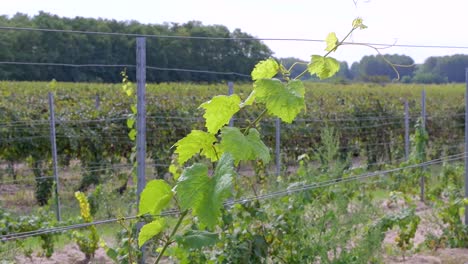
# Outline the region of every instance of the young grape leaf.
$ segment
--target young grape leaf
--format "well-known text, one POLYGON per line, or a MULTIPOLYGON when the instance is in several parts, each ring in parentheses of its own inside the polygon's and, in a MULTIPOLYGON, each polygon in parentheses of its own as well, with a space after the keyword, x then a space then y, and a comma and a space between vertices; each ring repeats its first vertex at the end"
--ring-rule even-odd
POLYGON ((166 222, 164 218, 157 218, 157 219, 143 226, 140 231, 138 237, 138 243, 139 247, 142 247, 144 243, 158 234, 164 229, 166 222))
POLYGON ((328 57, 324 57, 319 55, 312 55, 312 57, 311 61, 308 66, 308 71, 312 74, 316 74, 321 80, 332 77, 333 76, 338 72, 340 68, 340 64, 336 59, 328 57))
POLYGON ((290 81, 286 85, 276 79, 263 79, 255 82, 254 87, 256 94, 257 101, 260 102, 265 103, 268 113, 281 118, 284 122, 291 123, 300 112, 305 108, 304 93, 305 89, 301 81, 297 80, 290 81))
POLYGON ((221 131, 221 138, 220 148, 221 152, 226 153, 230 153, 234 159, 236 165, 241 161, 261 159, 267 164, 270 160, 270 156, 268 147, 261 141, 259 132, 255 129, 250 129, 248 134, 246 137, 238 128, 232 127, 224 127, 221 131))
POLYGON ((208 246, 214 245, 218 240, 218 234, 209 232, 208 231, 198 230, 191 230, 182 236, 178 236, 176 239, 177 243, 185 248, 192 249, 199 249, 208 246))
POLYGON ((331 51, 335 51, 337 47, 338 43, 338 39, 335 33, 334 32, 330 32, 332 33, 329 33, 326 39, 326 42, 327 46, 325 50, 331 52, 331 51))
POLYGON ((216 137, 212 134, 203 131, 197 130, 192 130, 191 133, 186 136, 175 143, 176 148, 175 152, 178 156, 178 163, 182 165, 193 156, 201 151, 201 155, 205 156, 213 161, 217 161, 217 154, 213 144, 217 141, 216 137))
POLYGON ((273 58, 269 58, 269 59, 258 62, 251 74, 253 80, 265 79, 269 79, 275 76, 278 72, 280 68, 279 64, 273 58))
POLYGON ((141 194, 139 206, 139 214, 142 215, 148 213, 155 215, 159 214, 169 203, 173 196, 173 193, 170 186, 163 180, 153 180, 148 182, 141 194))
POLYGON ((358 17, 359 18, 354 19, 352 23, 352 27, 358 29, 366 29, 367 27, 367 26, 363 24, 363 19, 358 17))
POLYGON ((225 199, 231 195, 232 183, 233 177, 235 173, 233 164, 233 160, 230 154, 226 153, 221 156, 214 173, 212 177, 208 177, 208 169, 206 165, 202 164, 195 164, 185 170, 180 177, 176 189, 176 193, 180 207, 184 210, 189 209, 193 209, 193 214, 199 218, 200 222, 211 228, 217 223, 221 208, 225 199))
POLYGON ((200 105, 200 108, 205 108, 205 114, 203 115, 206 121, 206 127, 208 131, 213 134, 216 134, 220 128, 227 124, 234 114, 240 110, 240 106, 239 105, 241 100, 239 96, 235 94, 229 96, 222 95, 214 97, 213 99, 200 105))
POLYGON ((133 128, 135 123, 135 119, 133 118, 128 118, 127 121, 127 126, 130 130, 131 129, 133 128))
POLYGON ((133 96, 133 89, 126 89, 125 91, 128 97, 129 95, 129 97, 133 96))
POLYGON ((133 114, 136 115, 137 113, 137 106, 135 105, 131 105, 131 107, 130 107, 133 114))
POLYGON ((134 129, 131 129, 129 133, 128 134, 128 135, 130 139, 130 140, 135 141, 137 133, 138 132, 134 129))

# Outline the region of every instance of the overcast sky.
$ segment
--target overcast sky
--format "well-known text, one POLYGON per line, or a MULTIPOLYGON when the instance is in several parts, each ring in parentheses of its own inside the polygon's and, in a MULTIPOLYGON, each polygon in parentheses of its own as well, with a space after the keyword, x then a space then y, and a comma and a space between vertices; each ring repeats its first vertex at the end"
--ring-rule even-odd
MULTIPOLYGON (((0 0, 1 6, 0 14, 12 15, 18 12, 34 15, 41 11, 68 17, 78 16, 122 20, 136 20, 140 22, 157 24, 165 22, 175 22, 182 23, 192 20, 197 20, 207 24, 222 24, 232 30, 239 28, 243 31, 260 38, 299 38, 324 39, 329 32, 336 32, 338 38, 343 37, 349 29, 354 18, 360 16, 369 28, 355 33, 350 40, 357 42, 410 44, 419 45, 435 45, 468 46, 468 26, 467 22, 468 0, 382 0, 358 1, 356 5, 352 0, 231 0, 135 0, 131 1, 115 0, 111 1, 105 0, 0 0)), ((296 57, 307 60, 311 54, 324 54, 324 43, 281 41, 265 41, 278 57, 296 57)), ((386 53, 410 55, 417 63, 422 63, 428 56, 440 56, 461 53, 468 53, 468 49, 403 48, 393 47, 381 51, 386 53)), ((337 59, 351 62, 359 60, 362 56, 376 53, 372 49, 353 46, 346 46, 332 55, 337 59)))

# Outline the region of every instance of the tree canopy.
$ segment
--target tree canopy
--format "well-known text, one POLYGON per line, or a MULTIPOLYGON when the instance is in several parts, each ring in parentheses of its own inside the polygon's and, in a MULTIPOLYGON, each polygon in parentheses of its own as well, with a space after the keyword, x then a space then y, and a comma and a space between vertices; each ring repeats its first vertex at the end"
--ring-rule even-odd
MULTIPOLYGON (((223 25, 204 25, 198 21, 190 21, 186 23, 143 24, 136 21, 121 21, 78 17, 72 18, 61 17, 40 11, 38 15, 32 17, 19 13, 11 17, 0 15, 0 25, 11 27, 72 30, 79 31, 116 33, 160 36, 147 38, 147 65, 157 67, 147 69, 147 81, 152 82, 215 82, 227 80, 251 80, 247 77, 231 74, 214 74, 202 71, 211 71, 229 73, 233 72, 249 75, 255 64, 259 61, 273 56, 273 52, 265 44, 239 29, 231 31, 223 25), (167 69, 188 69, 200 71, 195 72, 176 70, 167 69)), ((20 30, 3 30, 0 35, 0 61, 9 62, 22 62, 114 65, 135 65, 135 50, 136 40, 135 36, 32 31, 20 30)), ((346 62, 340 62, 340 71, 331 81, 391 82, 397 79, 396 69, 402 82, 431 83, 465 82, 465 69, 468 65, 468 55, 461 54, 441 57, 429 57, 423 64, 415 65, 412 57, 396 54, 366 55, 358 62, 352 63, 350 67, 346 62), (395 65, 394 70, 388 61, 395 65)), ((76 82, 121 82, 120 73, 125 67, 76 67, 33 65, 12 65, 0 64, 0 80, 37 81, 48 81, 52 80, 76 82)), ((295 63, 300 62, 293 69, 290 76, 297 76, 307 68, 307 62, 296 58, 277 58, 288 68, 295 63)), ((131 68, 126 70, 130 79, 134 79, 135 70, 131 68)), ((320 81, 316 78, 307 74, 300 79, 307 80, 320 81)))
MULTIPOLYGON (((223 40, 161 37, 152 37, 147 39, 147 65, 163 68, 177 68, 248 74, 257 62, 272 56, 272 52, 266 45, 239 29, 232 31, 221 25, 204 25, 196 20, 181 24, 176 23, 154 24, 144 24, 134 21, 121 21, 78 17, 74 18, 64 18, 43 12, 37 15, 32 17, 19 13, 11 17, 0 16, 0 25, 4 26, 103 32, 109 32, 169 36, 232 38, 223 40)), ((6 61, 79 64, 135 64, 135 37, 94 34, 84 34, 53 32, 25 31, 10 30, 0 33, 0 61, 6 61)), ((77 68, 54 66, 0 65, 0 79, 9 80, 31 80, 88 81, 119 82, 122 68, 96 67, 77 68)), ((184 81, 207 82, 223 80, 236 80, 243 77, 232 75, 222 75, 177 71, 170 71, 147 69, 147 79, 152 82, 184 81)), ((134 71, 129 69, 128 74, 132 79, 134 71)))

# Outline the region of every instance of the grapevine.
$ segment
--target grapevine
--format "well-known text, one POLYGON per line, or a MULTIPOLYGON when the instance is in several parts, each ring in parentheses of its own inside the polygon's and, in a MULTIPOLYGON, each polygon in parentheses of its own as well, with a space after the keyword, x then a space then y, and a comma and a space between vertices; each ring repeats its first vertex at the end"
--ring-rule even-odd
MULTIPOLYGON (((234 167, 241 162, 260 160, 267 164, 270 159, 269 148, 262 142, 260 132, 255 128, 259 121, 267 115, 280 118, 283 122, 291 123, 301 111, 305 110, 305 89, 300 77, 307 72, 314 74, 321 79, 329 78, 338 72, 340 65, 336 59, 329 57, 356 29, 363 29, 367 27, 362 23, 362 19, 358 18, 352 22, 352 29, 340 42, 335 33, 331 33, 326 37, 327 53, 323 56, 313 54, 305 72, 291 78, 289 70, 272 58, 259 62, 252 71, 253 89, 248 97, 243 102, 238 94, 234 94, 229 96, 219 95, 199 106, 205 111, 204 115, 206 131, 198 130, 193 130, 185 137, 175 143, 175 156, 169 171, 174 172, 175 186, 170 186, 165 180, 154 180, 148 183, 141 196, 139 207, 139 214, 146 214, 157 215, 174 201, 181 213, 175 226, 167 237, 155 263, 158 263, 170 244, 177 242, 175 238, 179 229, 184 229, 183 225, 189 224, 183 219, 191 213, 193 221, 197 221, 204 229, 196 231, 198 243, 206 240, 205 229, 212 232, 218 224, 224 201, 233 195, 233 182, 237 174, 234 167), (246 128, 230 127, 226 126, 231 118, 240 111, 244 111, 256 103, 265 108, 246 128), (187 167, 183 167, 195 156, 202 156, 215 165, 211 168, 204 163, 198 162, 187 167)), ((166 219, 157 216, 152 222, 148 223, 140 230, 138 242, 140 246, 163 231, 167 226, 166 219)), ((179 240, 184 238, 187 234, 179 236, 179 240)))

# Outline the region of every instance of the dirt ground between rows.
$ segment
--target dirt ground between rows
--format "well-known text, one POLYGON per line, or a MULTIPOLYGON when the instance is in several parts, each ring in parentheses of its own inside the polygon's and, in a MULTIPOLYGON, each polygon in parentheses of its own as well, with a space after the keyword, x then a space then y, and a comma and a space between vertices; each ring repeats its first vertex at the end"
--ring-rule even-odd
MULTIPOLYGON (((468 263, 468 249, 440 249, 435 252, 424 254, 416 254, 412 256, 406 257, 404 262, 402 258, 386 258, 383 263, 394 264, 404 263, 419 264, 463 264, 468 263)), ((85 257, 76 245, 66 245, 64 249, 56 251, 50 259, 35 256, 31 259, 23 256, 16 257, 16 264, 62 264, 66 263, 73 264, 87 264, 84 261, 85 257)), ((90 264, 111 264, 114 262, 106 256, 104 249, 99 249, 96 253, 95 259, 90 262, 90 264)), ((172 262, 166 261, 164 262, 168 264, 172 262)))
MULTIPOLYGON (((32 258, 21 256, 16 257, 16 263, 19 264, 66 264, 88 264, 85 261, 85 255, 81 252, 76 244, 68 244, 63 249, 55 251, 51 258, 48 259, 44 257, 33 256, 32 258)), ((94 260, 89 263, 96 264, 113 264, 114 262, 109 258, 107 256, 103 248, 99 248, 96 252, 94 260)))

